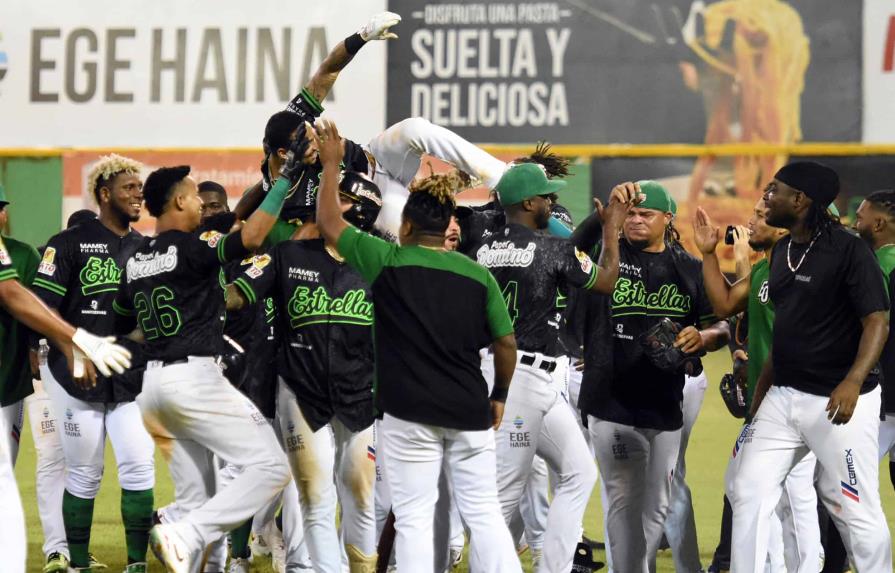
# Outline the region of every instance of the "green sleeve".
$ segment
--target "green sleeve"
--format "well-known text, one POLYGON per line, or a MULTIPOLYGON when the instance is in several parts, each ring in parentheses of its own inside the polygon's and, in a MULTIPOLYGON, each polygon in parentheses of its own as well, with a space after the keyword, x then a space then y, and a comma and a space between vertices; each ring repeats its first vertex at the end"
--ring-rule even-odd
POLYGON ((359 272, 369 284, 373 283, 381 271, 389 262, 398 248, 398 246, 371 235, 349 225, 340 235, 337 245, 337 249, 341 256, 345 257, 346 261, 359 272))
POLYGON ((487 295, 486 312, 488 323, 493 340, 510 334, 514 331, 505 300, 496 280, 490 272, 487 272, 486 286, 487 290, 487 295))

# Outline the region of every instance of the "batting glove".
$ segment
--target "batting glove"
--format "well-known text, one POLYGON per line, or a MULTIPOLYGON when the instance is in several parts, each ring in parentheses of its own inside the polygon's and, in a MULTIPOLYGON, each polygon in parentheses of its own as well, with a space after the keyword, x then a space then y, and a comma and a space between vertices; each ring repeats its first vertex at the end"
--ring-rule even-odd
POLYGON ((111 376, 113 371, 120 374, 131 366, 131 353, 125 348, 114 343, 114 337, 108 337, 104 338, 96 336, 78 327, 72 339, 74 346, 74 374, 75 378, 83 377, 83 357, 90 359, 104 376, 111 376))
POLYGON ((367 23, 358 30, 358 33, 364 41, 396 39, 398 36, 394 33, 390 31, 391 27, 397 25, 401 20, 401 16, 396 13, 386 11, 373 16, 367 23))

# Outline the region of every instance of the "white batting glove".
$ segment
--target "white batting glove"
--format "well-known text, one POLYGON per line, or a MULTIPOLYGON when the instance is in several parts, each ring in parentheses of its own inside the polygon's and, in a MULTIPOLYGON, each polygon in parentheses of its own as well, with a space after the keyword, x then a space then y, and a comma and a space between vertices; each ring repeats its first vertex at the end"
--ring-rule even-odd
POLYGON ((398 36, 394 33, 390 31, 391 27, 397 25, 401 20, 401 16, 396 13, 386 11, 373 16, 369 21, 358 30, 358 33, 364 41, 396 39, 398 36))
POLYGON ((83 375, 83 360, 78 356, 80 352, 93 362, 99 371, 105 376, 111 376, 113 371, 119 375, 131 366, 131 353, 125 348, 114 343, 114 337, 108 337, 104 338, 96 336, 78 327, 72 339, 74 346, 74 374, 76 378, 83 375), (76 371, 80 368, 81 372, 76 371))

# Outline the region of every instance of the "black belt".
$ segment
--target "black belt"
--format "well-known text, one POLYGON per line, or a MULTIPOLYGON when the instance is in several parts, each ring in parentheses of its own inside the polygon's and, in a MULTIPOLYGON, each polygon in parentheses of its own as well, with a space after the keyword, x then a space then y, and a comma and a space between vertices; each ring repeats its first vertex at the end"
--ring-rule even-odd
POLYGON ((169 361, 165 360, 160 361, 163 367, 171 366, 174 365, 187 363, 189 362, 189 358, 183 358, 181 359, 173 360, 169 361))
MULTIPOLYGON (((555 370, 557 365, 556 361, 541 360, 537 367, 542 370, 546 371, 547 373, 551 373, 555 370)), ((520 360, 520 364, 533 367, 537 359, 535 355, 529 354, 523 354, 520 360)))

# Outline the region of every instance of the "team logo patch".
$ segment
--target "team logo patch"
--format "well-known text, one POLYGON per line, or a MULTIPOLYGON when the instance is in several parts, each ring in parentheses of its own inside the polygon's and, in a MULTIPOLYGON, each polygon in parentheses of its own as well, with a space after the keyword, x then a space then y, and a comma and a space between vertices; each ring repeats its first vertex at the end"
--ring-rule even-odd
POLYGON ((48 408, 46 407, 45 407, 42 412, 43 416, 45 419, 49 418, 50 413, 48 408))
POLYGON ((69 408, 67 408, 65 414, 67 419, 70 420, 73 418, 73 414, 71 409, 69 408))
POLYGON ((372 446, 367 446, 367 458, 370 460, 375 462, 376 458, 375 448, 372 446))
POLYGON ((575 248, 575 254, 584 273, 589 274, 593 268, 593 262, 587 254, 575 248))
POLYGON ((219 242, 224 235, 217 231, 208 231, 201 233, 199 239, 207 243, 209 247, 216 247, 219 242))
POLYGON ((242 261, 242 264, 252 264, 246 271, 247 275, 252 278, 257 278, 263 274, 263 269, 271 262, 271 257, 266 254, 251 257, 242 261))
POLYGON ((11 265, 12 261, 6 249, 2 239, 0 239, 0 263, 7 265, 11 265))
POLYGON ((514 425, 516 429, 521 429, 524 423, 524 421, 520 416, 516 416, 516 417, 513 421, 513 425, 514 425))
POLYGON ((858 490, 845 482, 841 480, 841 490, 842 494, 856 502, 860 502, 859 494, 858 490))
POLYGON ((56 252, 55 248, 51 247, 47 247, 44 254, 38 269, 38 273, 51 276, 55 273, 56 267, 54 263, 56 252))

